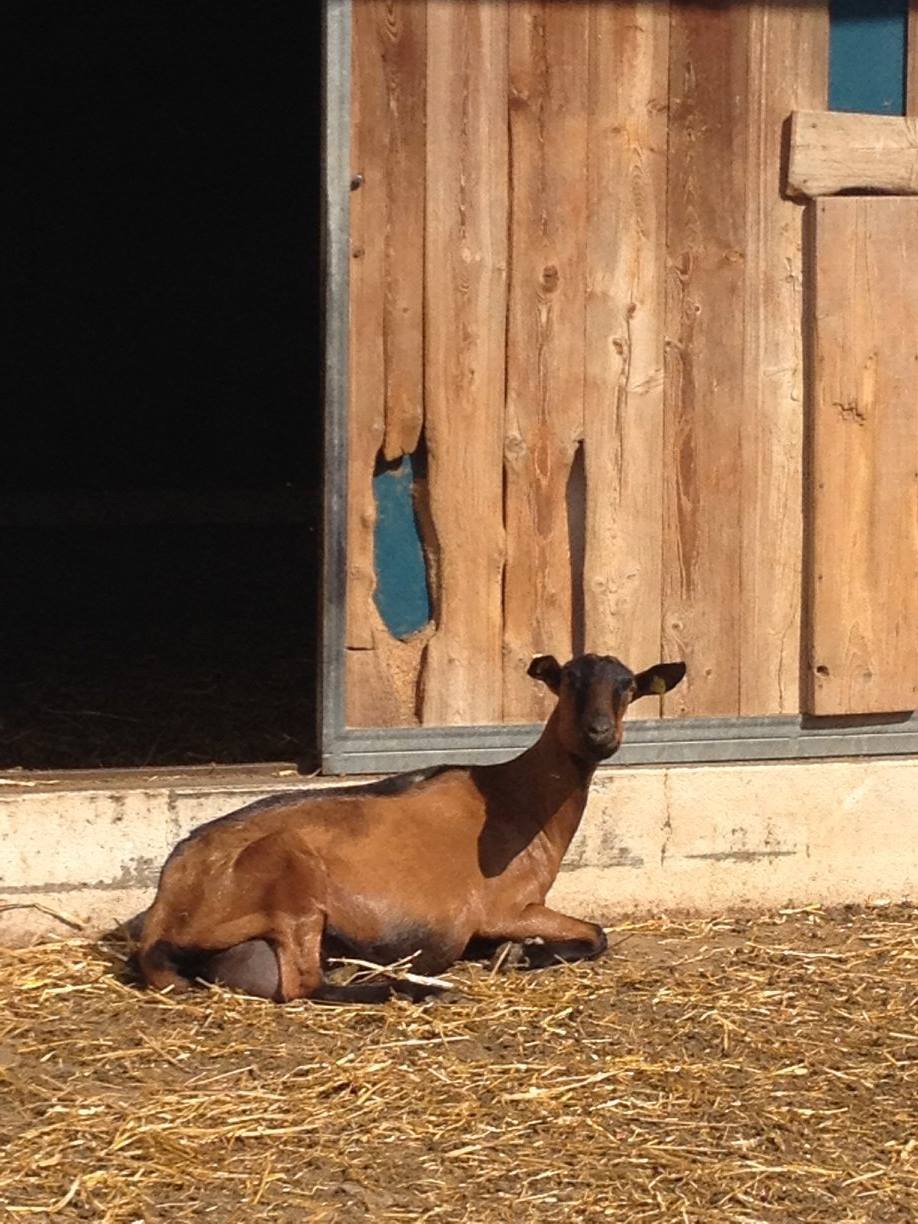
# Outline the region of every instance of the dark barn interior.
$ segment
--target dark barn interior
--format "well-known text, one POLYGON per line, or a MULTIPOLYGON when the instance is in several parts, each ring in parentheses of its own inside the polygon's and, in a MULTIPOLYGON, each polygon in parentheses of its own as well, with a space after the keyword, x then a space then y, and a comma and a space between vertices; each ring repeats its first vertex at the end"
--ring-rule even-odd
POLYGON ((319 244, 321 5, 103 0, 89 4, 17 0, 3 7, 7 185, 14 218, 6 230, 7 355, 5 371, 0 529, 4 567, 0 622, 3 644, 0 768, 105 768, 310 759, 313 750, 322 437, 319 244))

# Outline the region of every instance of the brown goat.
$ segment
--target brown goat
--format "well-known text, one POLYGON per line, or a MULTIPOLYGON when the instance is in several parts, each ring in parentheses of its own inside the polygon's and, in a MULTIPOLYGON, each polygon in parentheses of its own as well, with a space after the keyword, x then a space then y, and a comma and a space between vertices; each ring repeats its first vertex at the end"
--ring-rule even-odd
POLYGON ((562 666, 550 655, 534 658, 528 673, 546 684, 560 699, 536 744, 510 762, 480 767, 443 767, 360 786, 270 797, 200 827, 176 846, 163 868, 155 901, 145 917, 137 959, 144 978, 152 987, 183 989, 197 976, 279 1001, 307 998, 342 1001, 378 1001, 395 992, 424 993, 402 981, 334 986, 323 978, 327 957, 349 955, 384 964, 415 954, 419 973, 438 973, 470 951, 509 942, 524 944, 523 959, 529 967, 601 955, 606 943, 602 927, 555 912, 543 904, 581 819, 594 769, 620 747, 623 715, 633 699, 670 690, 686 674, 683 663, 659 664, 636 675, 611 656, 584 655, 562 666))

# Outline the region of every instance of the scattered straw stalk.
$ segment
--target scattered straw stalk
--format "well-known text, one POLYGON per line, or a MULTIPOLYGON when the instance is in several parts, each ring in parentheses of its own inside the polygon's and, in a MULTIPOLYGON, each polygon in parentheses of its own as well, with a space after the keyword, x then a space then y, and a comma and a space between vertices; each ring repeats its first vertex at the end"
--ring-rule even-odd
POLYGON ((918 915, 913 908, 890 908, 830 915, 814 909, 753 920, 625 923, 613 929, 613 953, 597 964, 494 976, 478 966, 462 966, 450 974, 463 999, 420 1006, 397 1001, 383 1007, 275 1006, 210 990, 179 999, 142 992, 125 978, 120 943, 64 942, 0 954, 0 1217, 117 1221, 272 1220, 514 1221, 532 1219, 643 1221, 913 1221, 918 1219, 918 915))

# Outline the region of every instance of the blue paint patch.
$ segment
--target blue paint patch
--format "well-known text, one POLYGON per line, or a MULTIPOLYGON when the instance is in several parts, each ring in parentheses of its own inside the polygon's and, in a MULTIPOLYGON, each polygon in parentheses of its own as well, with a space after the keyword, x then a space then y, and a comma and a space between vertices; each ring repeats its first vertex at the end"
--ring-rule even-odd
POLYGON ((372 480, 377 514, 374 540, 376 580, 375 604, 385 625, 395 637, 404 638, 422 629, 431 619, 431 607, 425 560, 413 500, 415 469, 413 456, 405 456, 397 465, 377 473, 372 480))
POLYGON ((908 17, 908 0, 830 0, 830 17, 829 109, 840 111, 903 116, 905 110, 906 53, 908 17))

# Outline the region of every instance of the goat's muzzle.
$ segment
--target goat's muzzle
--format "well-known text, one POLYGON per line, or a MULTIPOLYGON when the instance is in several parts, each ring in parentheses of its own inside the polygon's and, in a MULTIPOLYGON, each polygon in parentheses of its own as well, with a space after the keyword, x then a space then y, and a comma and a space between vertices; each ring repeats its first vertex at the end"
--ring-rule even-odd
POLYGON ((584 737, 591 756, 598 761, 607 759, 617 751, 621 742, 621 736, 613 720, 605 717, 593 719, 585 729, 584 737))

